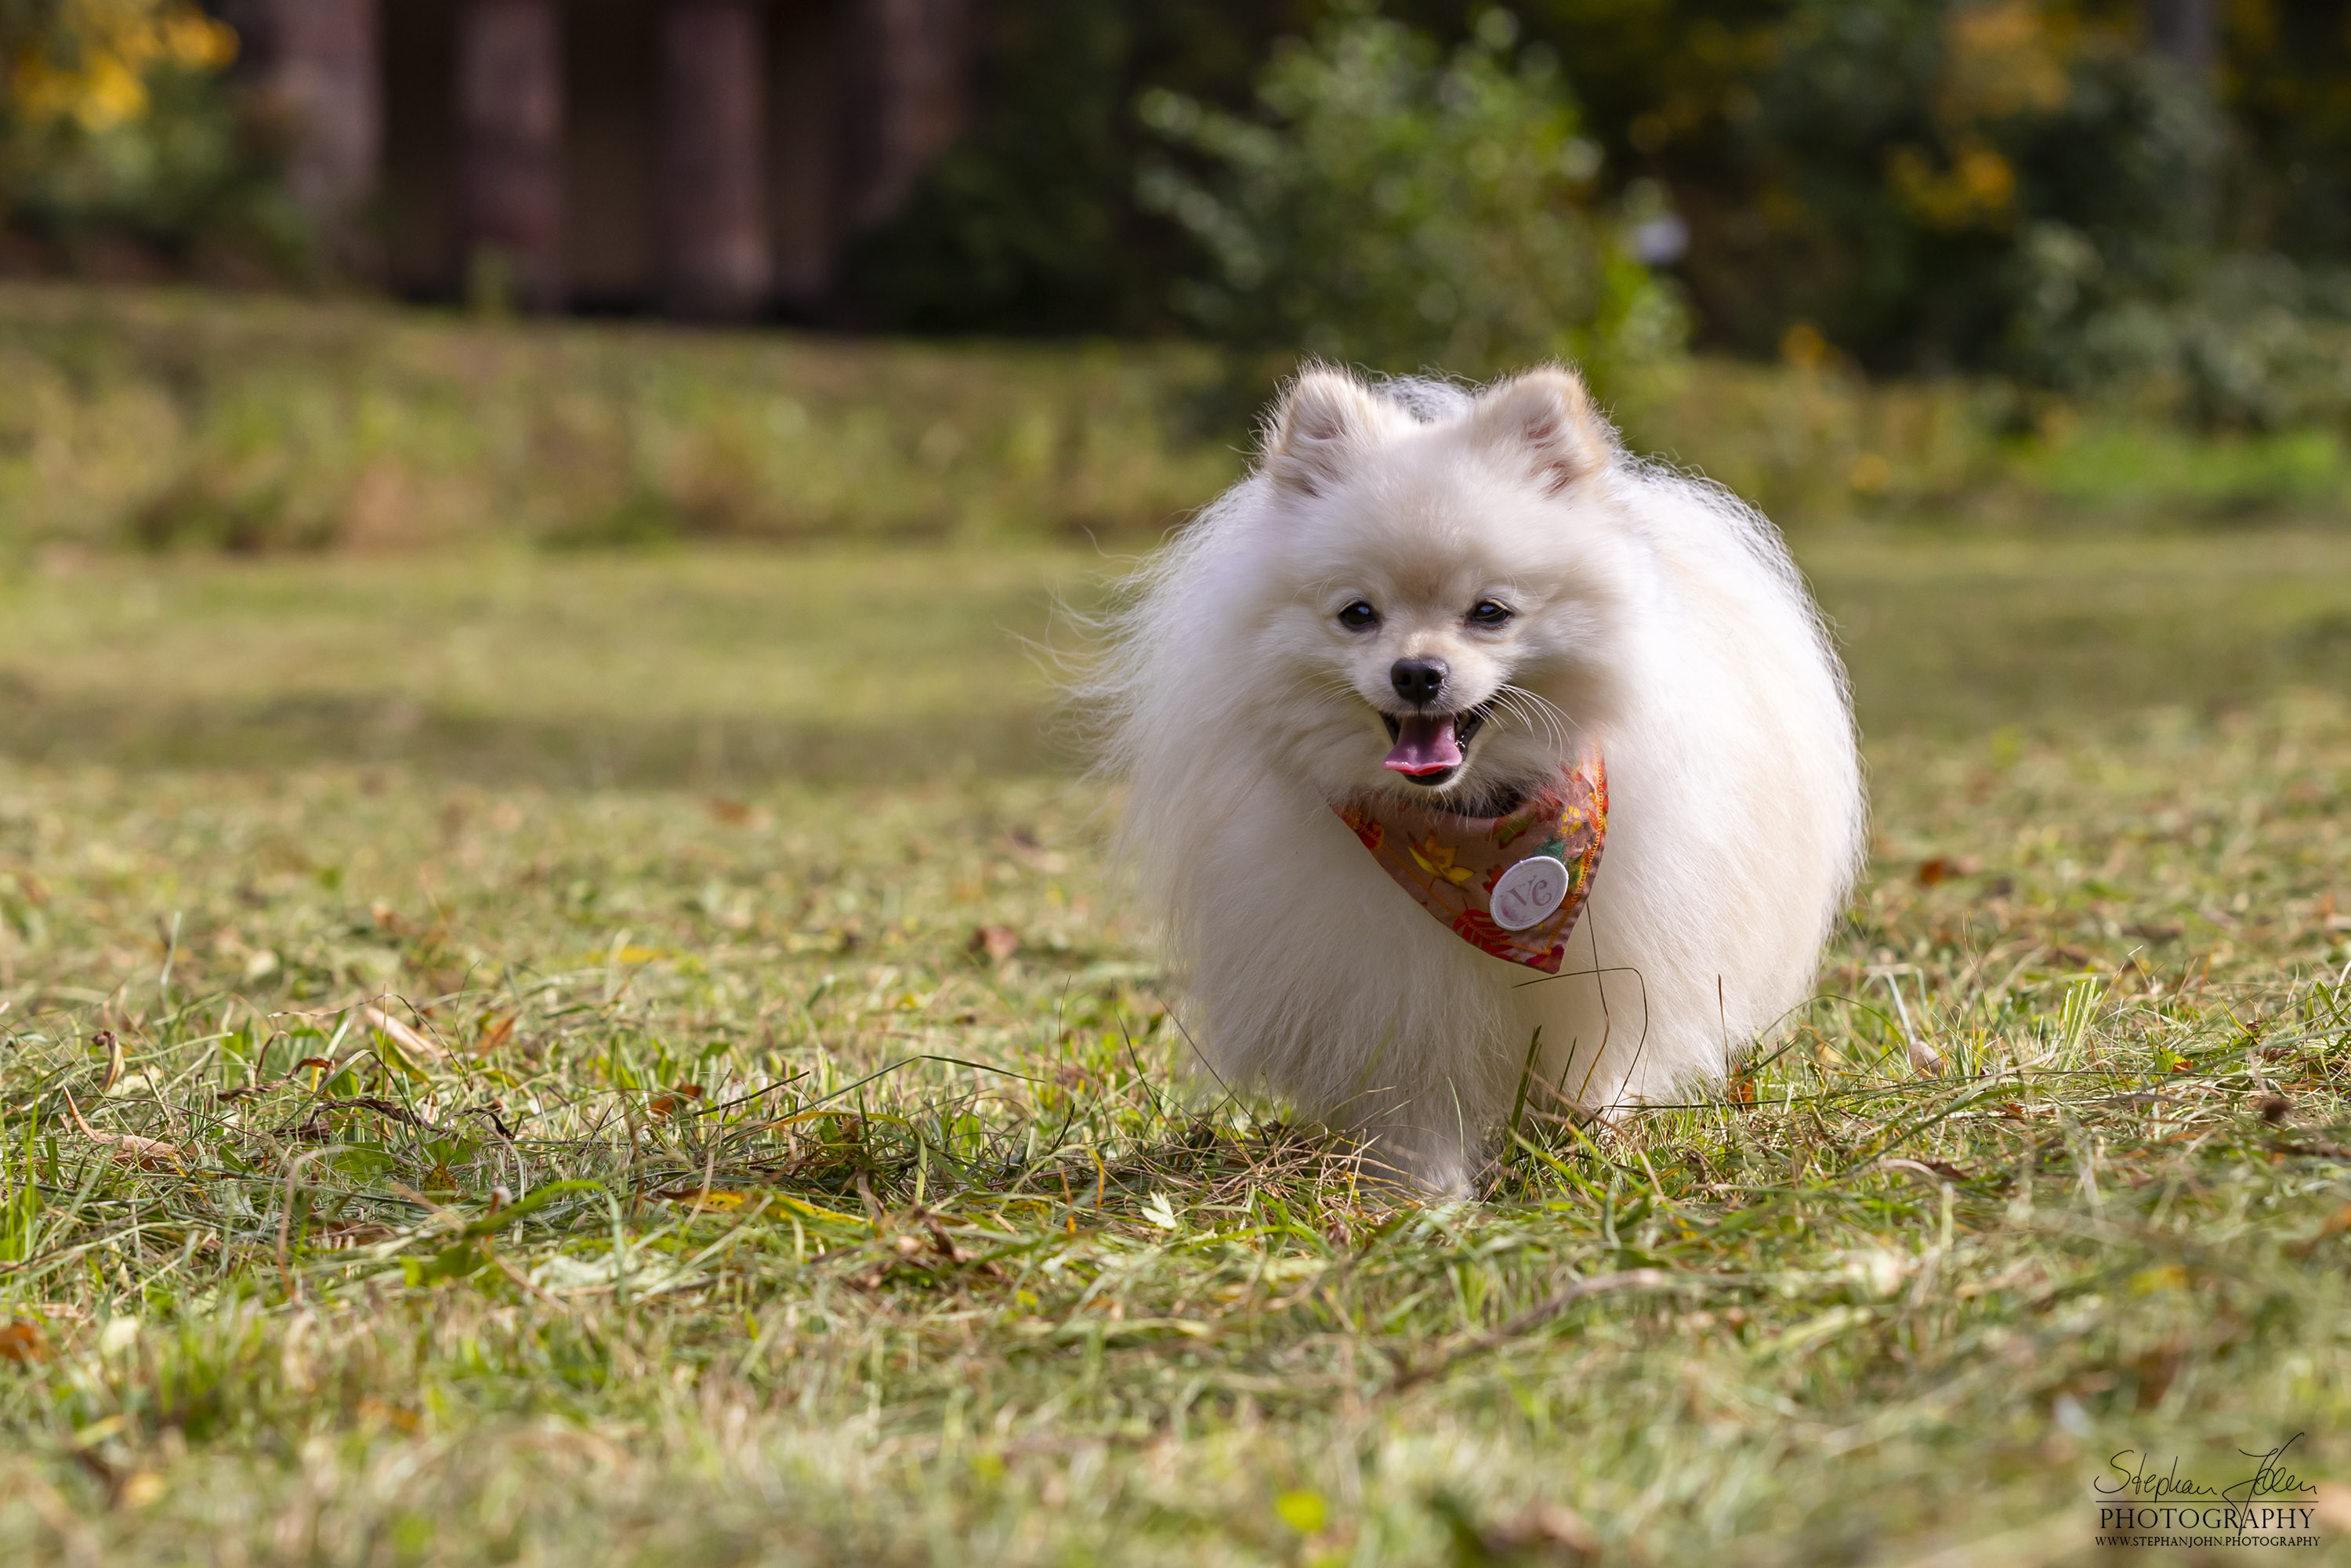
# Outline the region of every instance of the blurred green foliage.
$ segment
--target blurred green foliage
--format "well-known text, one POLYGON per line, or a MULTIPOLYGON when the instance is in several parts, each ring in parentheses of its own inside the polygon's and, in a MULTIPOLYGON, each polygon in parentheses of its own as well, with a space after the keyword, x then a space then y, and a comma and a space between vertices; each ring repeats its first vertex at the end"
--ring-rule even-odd
POLYGON ((277 152, 264 117, 223 76, 237 53, 235 34, 187 0, 0 0, 0 204, 7 244, 34 264, 103 273, 175 271, 218 277, 256 277, 300 266, 308 247, 303 225, 277 183, 277 152))
MULTIPOLYGON (((1427 40, 1395 52, 1458 75, 1466 57, 1528 99, 1530 75, 1553 60, 1599 165, 1548 197, 1560 222, 1624 203, 1687 232, 1687 254, 1655 249, 1694 308, 1700 344, 1757 357, 1818 345, 1875 374, 1994 374, 2124 412, 2260 428, 2343 419, 2351 403, 2351 286, 2342 267, 2351 215, 2351 20, 2334 0, 2236 0, 2220 12, 2214 69, 2201 73, 2150 46, 2144 5, 2123 0, 1521 0, 1510 17, 1476 0, 1391 0, 1385 14, 1427 40)), ((1323 29, 1357 8, 1334 0, 1260 8, 1206 0, 1174 7, 1113 3, 1004 8, 989 41, 989 114, 869 252, 872 318, 914 326, 1015 330, 1196 326, 1311 348, 1339 322, 1375 363, 1393 359, 1396 315, 1372 301, 1365 250, 1431 263, 1494 206, 1489 183, 1465 171, 1445 200, 1382 210, 1365 164, 1384 151, 1403 188, 1421 190, 1431 119, 1410 91, 1302 106, 1351 78, 1323 29), (1153 171, 1169 136, 1198 155, 1186 183, 1153 171), (1321 290, 1247 287, 1253 257, 1287 279, 1323 279, 1321 290), (1315 138, 1311 124, 1347 125, 1354 139, 1315 138)), ((1475 263, 1457 260, 1453 288, 1475 287, 1475 263)), ((1558 308, 1568 326, 1592 319, 1588 304, 1558 308)))
POLYGON ((1222 362, 1195 346, 936 346, 563 322, 476 323, 370 303, 21 284, 0 287, 0 548, 50 543, 261 551, 332 547, 381 551, 502 537, 561 548, 643 547, 689 539, 799 540, 836 536, 977 539, 1098 533, 1144 536, 1172 525, 1238 474, 1228 427, 1202 423, 1226 383, 1222 362))
POLYGON ((1600 152, 1579 133, 1576 111, 1549 49, 1511 56, 1517 23, 1496 10, 1447 58, 1425 35, 1362 11, 1324 24, 1312 43, 1280 46, 1257 86, 1259 114, 1242 117, 1163 89, 1145 94, 1139 110, 1148 127, 1205 167, 1197 174, 1169 161, 1146 163, 1140 190, 1146 207, 1172 215, 1209 256, 1207 277, 1182 284, 1176 298, 1186 317, 1214 337, 1253 350, 1295 351, 1395 372, 1428 368, 1485 378, 1545 357, 1570 358, 1603 373, 1678 350, 1683 330, 1678 305, 1629 255, 1614 214, 1595 209, 1590 191, 1600 152))
POLYGON ((1156 88, 1238 105, 1274 40, 1310 28, 1324 11, 1323 0, 1033 0, 986 9, 978 66, 977 115, 965 136, 933 164, 905 210, 863 244, 849 269, 859 317, 877 326, 909 330, 1144 333, 1176 326, 1167 292, 1196 258, 1179 229, 1141 209, 1135 195, 1136 166, 1152 141, 1132 110, 1137 94, 1156 88))
MULTIPOLYGON (((2300 233, 2275 203, 2266 218, 2242 194, 2266 152, 2234 114, 2234 98, 2267 68, 2232 53, 2229 71, 2207 80, 2147 46, 2137 8, 2046 0, 1796 0, 1792 4, 1678 4, 1689 26, 1670 37, 1635 33, 1614 0, 1551 0, 1536 8, 1541 26, 1614 41, 1597 47, 1617 94, 1616 151, 1632 168, 1666 182, 1688 216, 1696 237, 1683 273, 1716 341, 1762 353, 1802 323, 1874 371, 1993 371, 2073 395, 2223 423, 2279 424, 2351 409, 2351 301, 2335 255, 2276 251, 2300 233)), ((2351 83, 2351 62, 2336 40, 2338 73, 2351 83)))
MULTIPOLYGON (((1140 543, 1175 527, 1242 472, 1253 418, 1290 364, 1177 341, 1124 345, 920 344, 563 322, 481 323, 360 301, 23 284, 0 286, 0 561, 56 548, 408 550, 494 538, 572 550, 659 547, 684 541, 927 538, 993 543, 1067 537, 1140 543)), ((1992 530, 2062 518, 2077 527, 2338 516, 2351 504, 2351 445, 2331 431, 2201 434, 2033 402, 1997 380, 1870 381, 1823 349, 1808 363, 1771 366, 1703 356, 1626 365, 1609 385, 1608 403, 1633 450, 1696 468, 1761 505, 1799 538, 1827 519, 1854 515, 1964 518, 1992 530)))
MULTIPOLYGON (((2167 0, 1520 0, 1509 11, 1478 0, 1037 0, 982 8, 977 118, 893 222, 859 243, 843 319, 894 331, 1143 335, 1200 331, 1281 358, 1316 351, 1384 367, 1477 374, 1560 350, 1596 363, 1648 359, 1674 336, 1677 298, 1700 349, 1895 376, 1995 378, 2025 391, 2006 405, 2020 434, 2064 400, 2107 420, 2160 419, 2276 433, 2351 420, 2351 16, 2337 0, 2229 0, 2195 48, 2153 26, 2167 0)), ((187 0, 0 0, 0 270, 255 277, 306 270, 314 257, 277 182, 277 136, 266 99, 225 71, 235 38, 187 0)), ((1252 368, 1215 418, 1229 425, 1263 378, 1252 368)))

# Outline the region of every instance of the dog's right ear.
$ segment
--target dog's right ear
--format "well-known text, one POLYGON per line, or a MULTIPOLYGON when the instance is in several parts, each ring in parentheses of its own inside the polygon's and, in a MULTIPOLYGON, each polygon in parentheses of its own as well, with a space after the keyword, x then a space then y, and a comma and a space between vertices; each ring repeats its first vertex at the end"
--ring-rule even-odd
POLYGON ((1361 384, 1342 371, 1318 367, 1307 370, 1290 386, 1276 410, 1264 443, 1263 465, 1277 486, 1304 495, 1317 495, 1337 482, 1353 460, 1369 449, 1384 423, 1382 406, 1361 384))
POLYGON ((1490 445, 1514 452, 1529 462, 1547 494, 1555 495, 1602 468, 1608 460, 1613 439, 1604 421, 1593 408, 1589 392, 1579 375, 1556 364, 1530 371, 1490 388, 1480 397, 1471 416, 1473 429, 1490 445))

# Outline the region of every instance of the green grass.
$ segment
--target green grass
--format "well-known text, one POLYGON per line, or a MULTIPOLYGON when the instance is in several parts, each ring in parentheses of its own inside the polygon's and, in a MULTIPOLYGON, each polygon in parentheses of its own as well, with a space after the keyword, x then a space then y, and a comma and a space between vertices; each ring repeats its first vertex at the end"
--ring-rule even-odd
MULTIPOLYGON (((1051 712, 1052 649, 1073 645, 1055 601, 1088 606, 1134 554, 1031 545, 549 555, 510 549, 399 557, 68 557, 0 575, 0 728, 8 755, 46 764, 257 768, 371 765, 486 784, 745 788, 778 776, 833 782, 1029 775, 1074 759, 1051 712)), ((1806 538, 1803 559, 1848 648, 1865 730, 1959 737, 2011 727, 2057 734, 2166 706, 2210 720, 2284 688, 2351 689, 2351 534, 2339 529, 2027 538, 1849 528, 1806 538)))
MULTIPOLYGON (((2351 536, 2314 529, 2056 540, 1851 530, 1810 538, 1804 559, 1846 637, 1872 747, 1876 857, 1813 1005, 1773 1054, 1717 1099, 1590 1128, 1536 1114, 1483 1202, 1430 1210, 1364 1186, 1330 1140, 1193 1087, 1141 933, 1103 896, 1096 849, 1109 803, 1061 770, 1039 643, 1115 561, 1064 548, 57 559, 0 582, 0 1561, 120 1563, 2103 1563, 2090 1485, 2125 1448, 2222 1481, 2289 1437, 2304 1481, 2351 1482, 2351 536), (425 1050, 356 1010, 374 998, 425 1050)), ((2326 1490, 2322 1549, 2213 1548, 2196 1562, 2351 1560, 2351 1492, 2326 1490)))
POLYGON ((1048 668, 1029 641, 1051 638, 1054 594, 1081 595, 1116 563, 1071 550, 964 549, 539 556, 519 552, 390 558, 110 559, 0 579, 0 716, 16 755, 47 761, 218 767, 378 763, 486 782, 735 784, 783 776, 840 779, 1033 771, 1050 753, 1048 668))

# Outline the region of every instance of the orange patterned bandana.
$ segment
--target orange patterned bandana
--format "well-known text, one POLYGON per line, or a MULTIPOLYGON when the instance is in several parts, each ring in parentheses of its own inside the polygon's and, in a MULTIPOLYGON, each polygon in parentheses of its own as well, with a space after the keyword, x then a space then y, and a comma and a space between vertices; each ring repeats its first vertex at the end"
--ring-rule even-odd
POLYGON ((1502 817, 1474 819, 1376 797, 1333 807, 1384 870, 1427 911, 1472 945, 1493 956, 1555 975, 1562 966, 1567 939, 1591 888, 1604 846, 1608 809, 1604 765, 1597 750, 1586 749, 1552 785, 1502 817))

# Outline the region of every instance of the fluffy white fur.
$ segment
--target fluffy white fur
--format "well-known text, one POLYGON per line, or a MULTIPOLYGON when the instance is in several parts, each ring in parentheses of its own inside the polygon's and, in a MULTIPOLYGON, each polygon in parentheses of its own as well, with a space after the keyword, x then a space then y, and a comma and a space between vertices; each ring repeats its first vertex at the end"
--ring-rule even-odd
POLYGON ((1597 1111, 1710 1081, 1803 1000, 1863 851, 1865 797, 1844 674, 1776 529, 1721 490, 1628 458, 1573 374, 1543 368, 1473 395, 1426 382, 1369 386, 1331 370, 1309 369, 1277 408, 1256 471, 1222 497, 1143 572, 1092 694, 1109 714, 1107 768, 1126 786, 1122 843, 1139 894, 1160 921, 1186 1025, 1227 1085, 1276 1091, 1309 1114, 1363 1134, 1379 1158, 1438 1192, 1465 1190, 1510 1109, 1538 1025, 1541 1080, 1560 1096, 1597 1111), (1587 732, 1605 753, 1612 811, 1603 859, 1560 977, 1549 977, 1473 949, 1395 885, 1329 807, 1362 790, 1463 809, 1552 774, 1587 732), (1455 777, 1431 790, 1386 771, 1392 664, 1401 657, 1441 657, 1450 667, 1443 707, 1495 706, 1455 777), (1376 609, 1377 625, 1349 629, 1339 613, 1360 601, 1376 609), (1510 612, 1499 626, 1471 623, 1472 608, 1490 599, 1510 612))

